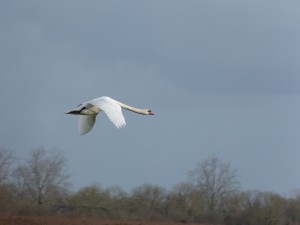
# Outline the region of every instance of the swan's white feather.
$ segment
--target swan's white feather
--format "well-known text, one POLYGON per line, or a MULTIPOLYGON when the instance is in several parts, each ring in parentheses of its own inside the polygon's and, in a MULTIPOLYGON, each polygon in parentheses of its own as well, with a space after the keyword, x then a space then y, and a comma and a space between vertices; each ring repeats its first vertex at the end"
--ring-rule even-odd
POLYGON ((80 135, 83 135, 87 133, 92 129, 94 125, 96 120, 96 115, 98 114, 94 114, 90 115, 80 115, 79 120, 79 129, 80 135))
POLYGON ((97 99, 95 99, 90 102, 89 103, 97 107, 101 110, 104 111, 107 116, 114 125, 118 128, 124 127, 126 124, 124 117, 122 113, 122 109, 120 105, 114 100, 108 97, 101 97, 97 99))

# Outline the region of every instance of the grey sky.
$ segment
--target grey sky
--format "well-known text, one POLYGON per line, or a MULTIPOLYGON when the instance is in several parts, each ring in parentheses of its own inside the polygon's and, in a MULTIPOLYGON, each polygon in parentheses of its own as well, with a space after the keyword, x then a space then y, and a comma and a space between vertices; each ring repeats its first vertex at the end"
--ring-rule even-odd
POLYGON ((49 149, 55 147, 63 150, 67 158, 75 189, 95 183, 107 186, 118 185, 127 189, 146 183, 157 184, 168 188, 186 179, 186 172, 195 167, 197 163, 214 154, 232 165, 239 173, 243 188, 287 192, 300 187, 300 118, 300 40, 300 2, 292 0, 283 1, 275 0, 230 1, 198 0, 181 1, 171 0, 142 1, 136 0, 83 1, 69 0, 33 1, 7 0, 0 3, 0 99, 2 106, 0 121, 1 146, 15 150, 20 157, 25 157, 31 149, 42 145, 49 149), (93 131, 85 136, 79 136, 77 128, 78 117, 62 114, 85 100, 107 95, 127 104, 143 108, 149 107, 157 114, 153 117, 146 117, 124 112, 127 123, 126 128, 117 130, 104 115, 99 116, 93 131))

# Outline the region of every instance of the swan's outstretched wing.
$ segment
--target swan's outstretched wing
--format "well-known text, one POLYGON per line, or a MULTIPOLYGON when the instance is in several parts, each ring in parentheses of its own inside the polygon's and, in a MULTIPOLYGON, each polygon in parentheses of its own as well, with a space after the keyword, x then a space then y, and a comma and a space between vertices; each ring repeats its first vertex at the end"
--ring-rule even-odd
POLYGON ((124 127, 126 124, 122 111, 121 106, 114 100, 108 97, 103 97, 96 100, 91 103, 92 104, 98 107, 103 111, 105 112, 105 113, 114 125, 118 128, 124 127))
POLYGON ((80 135, 83 135, 87 133, 92 129, 94 125, 96 120, 96 115, 98 114, 94 114, 90 115, 80 115, 79 120, 79 127, 80 135))

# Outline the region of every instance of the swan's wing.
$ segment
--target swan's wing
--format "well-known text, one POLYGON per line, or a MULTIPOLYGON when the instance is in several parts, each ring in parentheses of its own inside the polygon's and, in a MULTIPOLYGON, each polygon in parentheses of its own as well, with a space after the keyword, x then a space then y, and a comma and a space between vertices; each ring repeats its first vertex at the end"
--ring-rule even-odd
POLYGON ((92 129, 94 125, 96 120, 96 115, 98 114, 94 114, 90 115, 80 115, 79 120, 79 127, 80 135, 83 135, 87 133, 92 129))
POLYGON ((121 106, 114 100, 108 97, 103 97, 98 99, 91 104, 93 104, 98 107, 103 111, 105 112, 105 113, 113 124, 118 128, 124 127, 126 124, 122 111, 121 106))

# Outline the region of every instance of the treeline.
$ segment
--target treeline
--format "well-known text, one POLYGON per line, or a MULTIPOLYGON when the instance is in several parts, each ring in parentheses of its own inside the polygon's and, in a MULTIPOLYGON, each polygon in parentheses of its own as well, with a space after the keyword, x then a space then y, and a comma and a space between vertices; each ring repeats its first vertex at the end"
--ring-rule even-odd
POLYGON ((289 198, 275 193, 258 191, 241 191, 238 177, 230 165, 223 162, 216 156, 212 156, 198 164, 195 169, 188 172, 187 181, 176 185, 170 190, 154 185, 146 184, 133 188, 130 192, 126 192, 120 187, 114 187, 104 188, 99 185, 93 185, 85 187, 76 192, 72 192, 67 169, 66 161, 61 151, 39 148, 32 151, 27 161, 16 164, 16 158, 10 150, 0 149, 0 215, 54 215, 78 217, 90 217, 105 220, 113 220, 156 221, 190 223, 200 223, 252 225, 268 224, 273 225, 300 225, 300 191, 295 193, 289 198))

